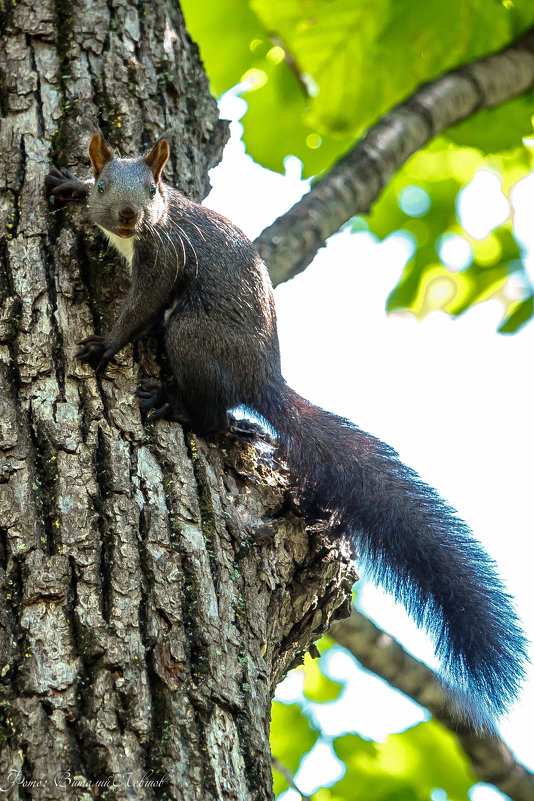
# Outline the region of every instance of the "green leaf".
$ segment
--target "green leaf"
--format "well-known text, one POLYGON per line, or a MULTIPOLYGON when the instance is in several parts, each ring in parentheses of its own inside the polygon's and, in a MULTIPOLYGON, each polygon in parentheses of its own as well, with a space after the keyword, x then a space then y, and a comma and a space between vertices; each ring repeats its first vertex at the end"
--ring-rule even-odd
POLYGON ((414 257, 407 266, 400 282, 390 295, 387 304, 387 310, 410 309, 419 319, 439 307, 453 316, 458 316, 474 304, 490 298, 502 290, 509 276, 513 272, 522 270, 519 248, 508 226, 504 226, 490 233, 483 241, 470 240, 474 248, 474 261, 470 267, 460 272, 452 272, 436 260, 435 241, 434 237, 417 249, 414 257))
MULTIPOLYGON (((272 703, 271 720, 271 752, 293 775, 297 772, 302 757, 313 747, 319 736, 318 732, 311 727, 308 720, 296 704, 288 705, 276 701, 272 703)), ((287 781, 278 771, 274 770, 273 775, 275 796, 288 789, 287 781)))
POLYGON ((351 801, 396 801, 403 799, 411 801, 428 801, 431 792, 437 788, 446 790, 449 801, 466 801, 469 788, 478 781, 472 772, 466 757, 453 734, 434 721, 430 721, 418 725, 400 734, 390 735, 384 743, 376 744, 367 742, 356 735, 347 735, 334 741, 334 747, 338 757, 347 764, 347 774, 333 788, 336 797, 351 801))
MULTIPOLYGON (((251 5, 264 26, 283 47, 296 75, 308 89, 306 101, 308 112, 300 104, 293 117, 293 125, 299 114, 319 136, 340 135, 356 139, 388 110, 411 94, 419 84, 432 79, 455 67, 494 52, 508 44, 534 22, 534 7, 526 0, 521 0, 509 8, 500 3, 489 3, 478 0, 452 0, 447 4, 426 0, 362 0, 356 4, 351 0, 308 0, 305 5, 299 0, 252 0, 251 5)), ((518 102, 516 114, 497 116, 498 123, 491 148, 501 149, 517 143, 524 132, 528 101, 518 102), (507 137, 504 145, 498 145, 499 133, 507 137)), ((479 125, 479 135, 489 136, 483 119, 479 125)), ((251 105, 261 100, 250 98, 251 105)))
POLYGON ((204 0, 200 3, 196 0, 181 0, 180 6, 184 14, 188 32, 193 40, 197 43, 214 93, 218 95, 240 82, 243 74, 251 67, 257 51, 264 52, 271 47, 267 34, 260 21, 251 9, 248 3, 241 0, 204 0))
MULTIPOLYGON (((448 70, 504 48, 534 24, 534 4, 529 0, 451 0, 446 4, 434 0, 314 0, 220 0, 182 0, 188 30, 198 42, 214 91, 220 93, 244 79, 250 88, 242 91, 249 108, 243 120, 246 150, 263 165, 282 173, 286 156, 292 154, 302 159, 304 176, 317 175, 337 161, 386 111, 410 95, 419 84, 434 79, 448 70)), ((417 250, 387 301, 387 310, 409 309, 420 318, 436 307, 455 315, 490 297, 500 297, 506 312, 500 331, 509 332, 523 325, 531 315, 529 300, 511 302, 503 290, 510 273, 520 267, 518 250, 509 226, 493 233, 482 243, 472 242, 475 257, 469 269, 454 273, 440 263, 435 243, 442 234, 455 233, 465 236, 455 210, 456 195, 482 165, 501 172, 505 192, 533 166, 533 153, 520 145, 522 137, 531 134, 534 91, 494 109, 482 111, 451 129, 413 157, 391 181, 369 216, 369 228, 382 239, 397 230, 413 235, 417 250), (422 217, 411 217, 399 207, 399 194, 409 185, 422 187, 430 196, 431 208, 422 217), (492 261, 490 251, 496 244, 500 255, 492 261)))
POLYGON ((498 329, 499 333, 514 333, 524 326, 527 322, 531 320, 534 315, 534 295, 531 294, 526 298, 511 304, 508 314, 498 329))
MULTIPOLYGON (((292 154, 303 160, 305 177, 325 170, 344 152, 382 115, 413 92, 419 84, 506 46, 534 23, 534 5, 528 0, 516 0, 508 4, 483 0, 451 0, 447 4, 432 0, 338 0, 249 0, 205 0, 200 4, 192 0, 183 0, 182 6, 190 34, 197 41, 214 91, 218 94, 239 83, 244 76, 264 75, 264 85, 245 94, 250 109, 245 120, 245 139, 249 153, 263 165, 281 171, 285 156, 292 154)), ((475 145, 491 153, 511 147, 530 131, 529 116, 533 96, 512 101, 503 108, 482 112, 449 133, 452 142, 475 145)))
MULTIPOLYGON (((478 149, 453 146, 444 136, 413 156, 391 181, 372 210, 368 218, 370 230, 383 238, 394 232, 401 232, 411 235, 415 245, 414 255, 406 265, 401 278, 388 297, 386 307, 388 311, 410 310, 420 319, 435 309, 441 309, 454 316, 462 314, 471 306, 495 296, 507 307, 506 315, 510 313, 512 303, 502 291, 511 273, 523 269, 520 248, 513 234, 510 222, 494 230, 483 241, 476 240, 469 236, 463 228, 456 212, 458 193, 487 162, 478 149), (473 252, 473 262, 468 268, 457 272, 448 268, 440 262, 437 244, 440 238, 447 234, 460 235, 470 242, 473 252), (430 202, 428 211, 419 217, 411 216, 401 209, 402 192, 412 186, 421 187, 428 195, 430 202)), ((503 188, 509 187, 532 168, 532 153, 525 148, 517 148, 512 152, 492 157, 492 166, 503 175, 503 188)), ((527 314, 528 306, 520 313, 527 314)))
POLYGON ((243 119, 245 129, 243 138, 247 151, 264 166, 275 171, 283 172, 283 162, 289 153, 300 158, 304 165, 303 178, 316 174, 336 161, 352 145, 352 137, 337 138, 332 136, 319 136, 306 120, 307 98, 296 78, 284 62, 272 63, 266 58, 261 62, 256 62, 255 68, 262 84, 256 89, 242 93, 249 107, 243 119))
POLYGON ((450 141, 460 145, 474 146, 489 154, 516 148, 523 137, 532 136, 532 110, 534 106, 534 90, 524 95, 492 109, 480 111, 471 118, 447 130, 446 136, 450 141))
POLYGON ((372 48, 388 20, 393 0, 366 0, 356 3, 351 0, 331 0, 327 3, 315 0, 303 4, 298 0, 252 0, 252 6, 267 28, 276 32, 302 74, 311 76, 318 90, 315 97, 310 97, 311 117, 320 133, 350 133, 357 126, 361 126, 361 108, 373 108, 377 99, 371 95, 376 89, 376 83, 368 73, 369 59, 373 60, 372 48))
POLYGON ((327 678, 322 672, 320 666, 321 660, 314 659, 308 654, 306 654, 303 667, 305 676, 304 681, 304 694, 308 700, 319 703, 323 703, 337 699, 344 685, 327 678))

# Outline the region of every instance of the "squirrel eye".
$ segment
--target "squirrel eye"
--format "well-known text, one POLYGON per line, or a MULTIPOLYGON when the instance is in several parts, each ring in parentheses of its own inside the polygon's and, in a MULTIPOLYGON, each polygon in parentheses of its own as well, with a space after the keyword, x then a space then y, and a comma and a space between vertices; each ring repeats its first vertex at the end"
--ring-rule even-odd
POLYGON ((155 184, 153 184, 150 186, 149 193, 151 198, 153 198, 155 195, 157 191, 157 188, 155 184))
POLYGON ((105 188, 105 184, 104 180, 100 180, 97 185, 97 190, 99 194, 102 194, 103 193, 105 188))

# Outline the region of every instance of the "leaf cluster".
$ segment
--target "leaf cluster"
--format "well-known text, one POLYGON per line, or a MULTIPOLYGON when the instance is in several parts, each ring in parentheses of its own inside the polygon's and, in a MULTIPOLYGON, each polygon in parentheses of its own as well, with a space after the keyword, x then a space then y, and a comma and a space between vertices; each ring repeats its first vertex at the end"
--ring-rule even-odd
MULTIPOLYGON (((314 801, 389 801, 429 801, 430 797, 438 798, 440 793, 450 801, 467 801, 469 790, 477 781, 455 737, 434 720, 421 723, 399 734, 392 734, 382 742, 372 742, 352 732, 331 738, 324 738, 316 723, 318 705, 343 701, 344 685, 334 681, 325 675, 322 659, 314 660, 307 656, 302 668, 297 669, 303 674, 303 697, 295 704, 273 703, 271 731, 271 746, 276 759, 294 776, 298 787, 298 771, 303 759, 320 739, 330 743, 336 756, 345 766, 344 776, 332 785, 320 787, 313 795, 314 801)), ((287 777, 275 768, 273 772, 275 795, 279 796, 289 788, 287 777)), ((325 638, 319 646, 322 651, 330 647, 331 641, 325 638)))
MULTIPOLYGON (((249 107, 244 117, 244 140, 248 153, 265 167, 282 172, 288 154, 301 159, 304 177, 318 176, 330 167, 348 150, 391 108, 408 97, 418 86, 452 69, 505 48, 534 24, 534 5, 528 0, 452 0, 446 4, 431 0, 207 0, 201 4, 182 0, 188 28, 199 45, 214 92, 219 95, 237 84, 249 107)), ((499 298, 504 308, 501 332, 514 332, 532 316, 533 291, 524 273, 521 250, 514 237, 511 219, 480 243, 467 234, 456 212, 457 195, 483 166, 501 175, 505 192, 532 168, 532 157, 521 141, 532 133, 533 91, 497 108, 480 112, 448 132, 407 162, 376 204, 369 219, 370 229, 382 237, 399 230, 413 236, 414 254, 386 304, 389 311, 408 309, 420 317, 437 307, 455 316, 487 298, 499 298), (450 234, 462 235, 472 247, 473 259, 465 270, 453 270, 440 259, 439 244, 450 234), (423 187, 432 201, 423 221, 402 213, 398 201, 403 189, 412 185, 423 187), (514 285, 507 280, 513 272, 519 275, 514 285)))

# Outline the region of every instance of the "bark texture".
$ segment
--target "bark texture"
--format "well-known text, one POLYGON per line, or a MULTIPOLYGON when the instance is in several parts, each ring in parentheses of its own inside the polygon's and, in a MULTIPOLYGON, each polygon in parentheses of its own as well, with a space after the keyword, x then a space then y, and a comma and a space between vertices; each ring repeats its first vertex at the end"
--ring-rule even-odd
POLYGON ((139 373, 158 374, 156 350, 147 342, 125 349, 100 377, 75 359, 76 342, 89 334, 107 332, 128 279, 124 267, 74 207, 49 213, 42 182, 52 162, 72 168, 80 178, 88 177, 87 136, 96 123, 124 155, 132 155, 168 128, 173 132, 172 182, 198 200, 207 190, 207 169, 219 159, 225 136, 195 46, 189 41, 177 3, 112 0, 22 1, 2 11, 0 171, 0 595, 0 786, 6 799, 182 799, 268 799, 272 797, 268 737, 270 703, 275 684, 336 616, 347 614, 353 580, 347 548, 328 541, 327 532, 306 530, 268 442, 257 448, 234 438, 202 442, 172 423, 145 424, 134 400, 139 373))
POLYGON ((288 280, 305 269, 328 238, 353 216, 366 213, 395 173, 414 153, 447 128, 470 117, 477 111, 494 107, 528 91, 534 86, 534 29, 527 35, 497 55, 463 66, 419 88, 414 94, 383 117, 355 147, 351 150, 323 177, 318 180, 304 197, 260 234, 255 243, 267 265, 274 285, 288 280))
POLYGON ((329 632, 329 636, 352 653, 363 667, 382 677, 392 686, 409 696, 417 703, 429 710, 442 724, 454 732, 471 764, 473 770, 481 780, 494 785, 514 801, 532 801, 534 797, 534 775, 516 761, 510 750, 498 736, 483 736, 459 725, 457 718, 451 715, 439 680, 432 670, 406 652, 400 644, 390 635, 381 630, 353 608, 350 619, 337 623, 329 632))

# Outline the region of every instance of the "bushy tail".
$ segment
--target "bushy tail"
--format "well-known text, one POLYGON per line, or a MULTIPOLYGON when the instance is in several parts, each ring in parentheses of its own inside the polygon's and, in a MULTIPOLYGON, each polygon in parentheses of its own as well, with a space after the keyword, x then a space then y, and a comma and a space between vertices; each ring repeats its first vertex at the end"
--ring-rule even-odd
POLYGON ((496 717, 503 713, 516 695, 524 673, 526 643, 510 600, 497 574, 495 565, 453 510, 409 468, 403 465, 393 449, 359 429, 348 421, 312 405, 284 384, 277 395, 264 400, 258 410, 276 430, 291 471, 300 491, 301 505, 308 515, 332 514, 335 529, 353 539, 372 576, 405 605, 418 624, 422 625, 432 634, 443 668, 444 680, 473 726, 492 728, 496 717))

